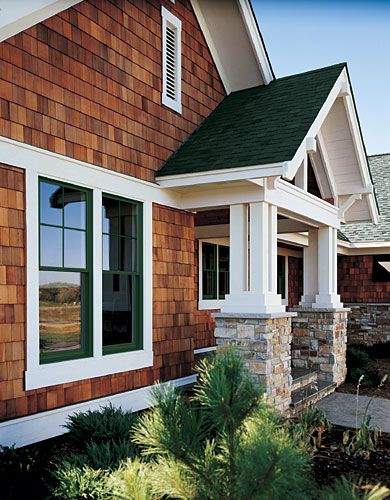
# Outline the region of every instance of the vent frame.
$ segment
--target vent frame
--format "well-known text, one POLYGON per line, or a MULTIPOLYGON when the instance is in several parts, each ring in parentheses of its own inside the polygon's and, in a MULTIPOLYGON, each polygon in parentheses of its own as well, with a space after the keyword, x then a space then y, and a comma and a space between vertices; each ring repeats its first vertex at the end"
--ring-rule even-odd
POLYGON ((181 56, 181 21, 163 6, 161 7, 162 22, 162 104, 181 114, 182 110, 181 97, 181 75, 182 71, 181 56))

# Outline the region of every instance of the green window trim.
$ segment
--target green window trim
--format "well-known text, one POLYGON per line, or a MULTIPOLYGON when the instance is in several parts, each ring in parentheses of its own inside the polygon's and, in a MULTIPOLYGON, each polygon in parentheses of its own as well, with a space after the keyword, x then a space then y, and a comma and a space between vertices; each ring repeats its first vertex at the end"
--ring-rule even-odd
POLYGON ((92 201, 92 191, 86 188, 71 184, 39 176, 38 193, 39 253, 39 271, 43 271, 76 273, 80 273, 80 281, 83 285, 84 297, 81 314, 84 321, 84 327, 80 334, 81 348, 60 351, 46 352, 40 352, 40 364, 52 363, 89 357, 92 355, 92 338, 93 320, 92 301, 93 279, 92 267, 93 257, 92 226, 93 228, 92 201), (64 188, 76 190, 85 194, 86 209, 85 216, 85 229, 65 225, 64 220, 65 216, 64 214, 65 210, 62 206, 62 217, 61 224, 52 224, 45 222, 41 222, 42 211, 41 202, 41 187, 43 183, 59 187, 62 189, 62 204, 64 199, 64 188), (41 228, 44 227, 61 229, 61 246, 62 256, 61 258, 62 266, 42 265, 42 253, 41 228), (85 234, 85 266, 81 267, 66 267, 64 264, 65 256, 65 239, 64 235, 66 230, 77 231, 85 234), (85 275, 82 280, 81 275, 85 275))
POLYGON ((225 245, 213 244, 215 243, 202 242, 202 277, 201 275, 202 283, 202 300, 223 300, 229 292, 229 266, 224 270, 220 256, 222 248, 228 252, 229 252, 229 247, 225 245), (225 290, 221 291, 220 283, 223 275, 226 286, 225 290), (207 258, 206 257, 206 250, 210 252, 211 257, 210 261, 210 265, 206 265, 207 258), (205 291, 207 287, 208 292, 205 291))
POLYGON ((135 270, 131 271, 125 271, 119 268, 123 262, 121 254, 123 245, 119 245, 118 269, 109 270, 104 268, 104 265, 102 261, 102 277, 109 275, 127 276, 135 278, 135 304, 134 339, 133 341, 119 344, 103 346, 103 355, 135 351, 143 349, 143 203, 133 200, 109 194, 103 193, 102 199, 110 199, 119 203, 119 208, 118 217, 120 221, 120 211, 121 203, 130 204, 136 206, 136 232, 135 237, 124 236, 121 232, 121 228, 119 228, 118 233, 106 232, 102 227, 102 238, 105 236, 116 236, 120 241, 125 238, 127 239, 136 240, 136 263, 135 270))

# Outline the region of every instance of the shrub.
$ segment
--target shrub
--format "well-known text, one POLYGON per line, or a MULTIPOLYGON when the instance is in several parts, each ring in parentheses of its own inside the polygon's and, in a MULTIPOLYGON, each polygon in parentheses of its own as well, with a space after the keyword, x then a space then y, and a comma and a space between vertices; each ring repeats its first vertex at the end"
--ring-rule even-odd
POLYGON ((57 498, 71 500, 87 499, 100 500, 105 500, 110 497, 110 493, 111 489, 108 483, 108 476, 106 472, 99 470, 94 470, 86 466, 82 467, 75 467, 68 463, 64 462, 61 467, 57 469, 54 474, 57 483, 52 492, 52 497, 57 498))
POLYGON ((350 346, 352 347, 348 347, 347 352, 346 359, 348 371, 347 377, 349 381, 353 382, 357 382, 362 375, 366 376, 365 377, 365 382, 370 383, 369 378, 367 374, 367 367, 370 361, 370 357, 366 351, 359 347, 355 346, 350 346))
POLYGON ((32 488, 37 489, 37 481, 36 472, 39 466, 38 462, 39 456, 38 450, 34 447, 22 448, 9 447, 0 445, 0 476, 2 479, 1 490, 3 499, 23 497, 32 488))
POLYGON ((82 444, 89 441, 102 442, 113 440, 120 441, 130 435, 130 430, 136 422, 138 418, 137 414, 124 411, 120 408, 114 408, 111 404, 98 410, 81 413, 76 413, 68 417, 68 421, 65 425, 69 432, 69 437, 82 444))
POLYGON ((84 453, 76 454, 67 457, 66 461, 71 464, 77 467, 81 467, 85 465, 93 469, 115 469, 121 462, 130 458, 134 458, 137 454, 137 448, 133 442, 128 438, 125 437, 124 439, 115 441, 114 440, 110 441, 97 443, 93 441, 89 442, 86 444, 84 453))
POLYGON ((192 397, 185 397, 173 388, 155 390, 156 406, 144 415, 134 431, 134 439, 142 449, 144 455, 154 457, 149 478, 152 490, 158 498, 222 498, 226 499, 251 498, 298 498, 309 486, 309 457, 305 451, 296 447, 286 427, 279 424, 280 420, 264 402, 259 390, 243 368, 243 360, 230 350, 216 356, 214 361, 203 360, 199 368, 199 378, 192 397))
POLYGON ((385 487, 380 485, 370 486, 370 489, 352 483, 343 477, 335 482, 333 485, 322 489, 318 496, 318 500, 383 500, 388 497, 390 491, 385 487))
POLYGON ((142 462, 137 458, 133 461, 129 460, 123 463, 121 467, 115 472, 111 476, 108 484, 113 498, 124 499, 149 500, 153 498, 158 498, 154 495, 152 485, 150 479, 153 473, 153 470, 150 465, 142 462))

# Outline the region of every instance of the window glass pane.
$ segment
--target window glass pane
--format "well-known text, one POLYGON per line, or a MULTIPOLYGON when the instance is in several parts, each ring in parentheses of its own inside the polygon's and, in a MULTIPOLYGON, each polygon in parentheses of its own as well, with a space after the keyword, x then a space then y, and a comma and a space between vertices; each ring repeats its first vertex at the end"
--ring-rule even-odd
POLYGON ((119 237, 115 236, 103 235, 103 270, 115 270, 113 271, 119 270, 119 237))
POLYGON ((125 238, 121 237, 121 270, 131 272, 136 272, 137 270, 136 254, 137 246, 137 240, 132 238, 125 238))
POLYGON ((51 352, 65 351, 80 348, 82 341, 82 333, 85 327, 82 312, 85 299, 85 278, 81 273, 77 273, 50 271, 39 271, 39 315, 40 349, 41 354, 51 352))
POLYGON ((282 299, 285 299, 286 295, 286 277, 285 260, 286 260, 285 256, 278 255, 277 260, 277 293, 281 295, 282 299))
POLYGON ((60 186, 42 181, 40 181, 40 222, 47 224, 62 226, 62 187, 60 186))
POLYGON ((86 194, 74 188, 64 187, 64 226, 73 228, 86 229, 86 194))
POLYGON ((219 259, 219 270, 222 271, 229 271, 229 247, 224 246, 220 246, 218 247, 219 259))
POLYGON ((121 230, 121 235, 126 236, 137 237, 137 225, 136 227, 137 219, 137 206, 133 204, 120 201, 120 206, 121 230))
POLYGON ((64 267, 75 268, 86 268, 86 235, 84 231, 81 231, 65 229, 64 232, 64 267))
POLYGON ((219 292, 218 290, 219 295, 218 299, 224 299, 225 295, 229 293, 229 273, 226 271, 219 271, 219 292))
POLYGON ((45 226, 40 226, 40 265, 48 267, 62 267, 62 228, 53 227, 45 226))
POLYGON ((207 243, 203 243, 202 245, 203 259, 203 269, 216 269, 216 245, 207 243))
POLYGON ((206 299, 217 299, 217 292, 216 275, 216 271, 213 271, 203 270, 203 278, 202 282, 203 292, 203 298, 206 299))
POLYGON ((137 293, 136 288, 138 278, 126 275, 107 274, 103 274, 103 346, 108 346, 133 342, 135 337, 135 327, 134 323, 136 315, 140 313, 136 308, 136 297, 137 293))
POLYGON ((103 196, 102 203, 102 221, 103 233, 119 234, 119 201, 103 196))

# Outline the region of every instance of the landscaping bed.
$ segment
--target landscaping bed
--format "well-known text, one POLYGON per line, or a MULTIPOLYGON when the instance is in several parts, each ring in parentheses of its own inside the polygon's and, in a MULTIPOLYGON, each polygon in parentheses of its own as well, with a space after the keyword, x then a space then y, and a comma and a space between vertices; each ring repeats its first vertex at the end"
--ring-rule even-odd
POLYGON ((336 426, 332 426, 331 430, 325 434, 322 445, 313 455, 313 471, 315 479, 318 484, 330 484, 336 479, 344 475, 351 480, 361 480, 365 483, 373 484, 380 483, 386 486, 390 487, 390 434, 383 434, 379 439, 377 449, 371 452, 369 458, 357 457, 349 456, 340 449, 340 443, 342 443, 344 431, 347 429, 336 426))
MULTIPOLYGON (((366 370, 368 381, 363 379, 360 389, 360 394, 363 395, 372 396, 390 399, 390 358, 374 358, 367 363, 366 370), (382 387, 378 388, 378 383, 385 375, 389 375, 387 379, 384 383, 382 387), (375 381, 371 381, 373 377, 375 381)), ((338 388, 338 392, 349 393, 356 393, 356 381, 347 381, 338 388)))

